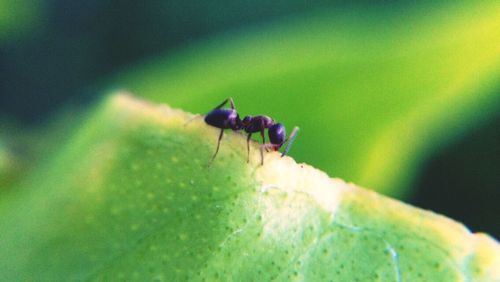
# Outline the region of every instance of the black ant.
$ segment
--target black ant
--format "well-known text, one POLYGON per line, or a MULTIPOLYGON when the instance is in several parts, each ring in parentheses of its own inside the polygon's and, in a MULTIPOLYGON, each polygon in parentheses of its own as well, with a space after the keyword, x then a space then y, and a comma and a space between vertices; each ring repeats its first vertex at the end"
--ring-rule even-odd
POLYGON ((228 98, 206 115, 204 120, 208 124, 221 129, 215 153, 210 161, 209 166, 213 162, 219 150, 221 140, 225 129, 231 129, 234 131, 244 130, 248 134, 247 139, 247 162, 249 162, 250 144, 250 140, 253 133, 261 132, 260 133, 263 143, 260 148, 261 154, 261 165, 263 165, 263 149, 277 151, 286 143, 288 143, 281 156, 282 157, 286 155, 290 149, 293 142, 297 135, 299 128, 295 127, 289 137, 286 139, 286 130, 284 125, 280 123, 276 123, 269 117, 261 115, 253 116, 246 116, 241 120, 236 110, 234 102, 232 98, 228 98), (268 134, 270 142, 269 144, 265 144, 265 129, 268 129, 268 134), (230 104, 230 108, 221 108, 229 102, 230 104))

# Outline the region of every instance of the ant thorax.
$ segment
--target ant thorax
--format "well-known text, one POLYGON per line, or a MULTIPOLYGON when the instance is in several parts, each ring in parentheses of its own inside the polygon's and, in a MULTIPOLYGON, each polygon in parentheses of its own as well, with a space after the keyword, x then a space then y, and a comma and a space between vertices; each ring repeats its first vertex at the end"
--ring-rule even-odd
POLYGON ((242 126, 246 133, 252 133, 259 132, 272 126, 274 123, 273 119, 267 116, 261 115, 250 117, 252 116, 245 116, 245 117, 242 121, 242 126))

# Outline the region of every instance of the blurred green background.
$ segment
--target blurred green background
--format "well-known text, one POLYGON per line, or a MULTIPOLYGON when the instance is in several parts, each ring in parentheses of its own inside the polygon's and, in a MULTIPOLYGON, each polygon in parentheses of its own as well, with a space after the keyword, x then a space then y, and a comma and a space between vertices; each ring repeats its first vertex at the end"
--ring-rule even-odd
POLYGON ((205 113, 229 96, 234 98, 241 114, 267 114, 291 127, 297 124, 302 130, 290 154, 301 162, 306 162, 326 171, 333 177, 339 177, 462 221, 474 231, 485 231, 497 237, 500 233, 500 59, 500 1, 459 1, 451 3, 400 1, 219 1, 212 3, 197 1, 31 1, 0 0, 0 189, 13 189, 33 165, 41 166, 76 129, 88 106, 114 89, 125 89, 156 102, 165 103, 194 112, 205 113))

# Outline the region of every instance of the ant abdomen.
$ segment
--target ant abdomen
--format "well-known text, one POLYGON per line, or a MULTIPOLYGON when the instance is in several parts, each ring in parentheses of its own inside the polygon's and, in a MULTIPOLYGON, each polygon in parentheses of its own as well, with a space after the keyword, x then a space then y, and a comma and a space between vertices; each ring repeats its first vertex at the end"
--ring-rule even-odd
POLYGON ((239 129, 239 121, 238 123, 239 117, 237 111, 233 109, 219 108, 221 109, 216 109, 207 114, 204 119, 206 123, 215 127, 223 129, 231 129, 235 130, 239 129))

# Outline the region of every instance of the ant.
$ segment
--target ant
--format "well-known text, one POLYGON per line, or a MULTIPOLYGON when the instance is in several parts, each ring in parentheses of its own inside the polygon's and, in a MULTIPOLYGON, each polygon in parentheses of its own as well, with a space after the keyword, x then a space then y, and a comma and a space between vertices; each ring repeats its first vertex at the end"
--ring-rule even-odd
POLYGON ((261 165, 263 165, 263 149, 277 151, 286 143, 288 143, 281 156, 282 157, 286 155, 290 149, 293 142, 297 135, 299 128, 295 127, 289 137, 286 139, 286 130, 284 125, 280 123, 275 123, 274 120, 267 116, 260 115, 254 116, 246 116, 241 120, 235 106, 232 97, 225 100, 206 115, 204 120, 208 124, 221 129, 216 150, 209 164, 210 167, 219 150, 221 141, 225 129, 231 129, 234 131, 244 130, 248 134, 247 139, 247 162, 249 162, 250 142, 252 134, 259 132, 262 138, 262 144, 260 148, 261 156, 261 165), (270 143, 266 144, 265 137, 265 129, 268 129, 268 134, 270 143), (230 108, 222 108, 229 102, 230 104, 230 108))

